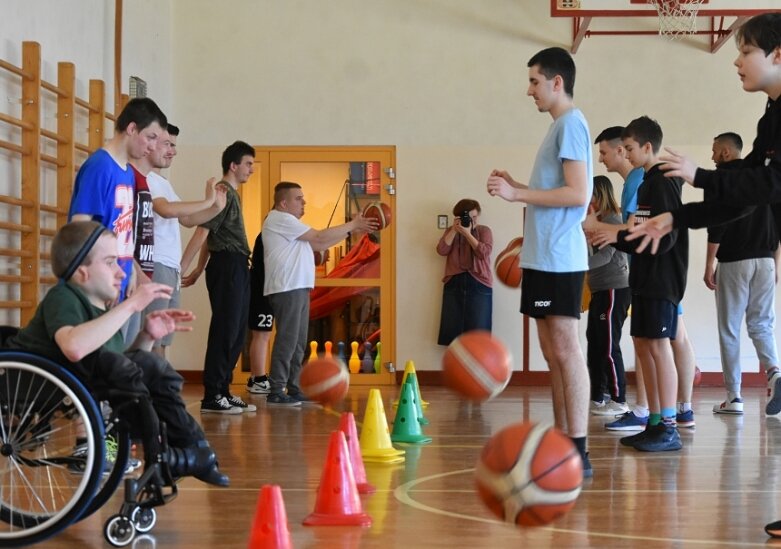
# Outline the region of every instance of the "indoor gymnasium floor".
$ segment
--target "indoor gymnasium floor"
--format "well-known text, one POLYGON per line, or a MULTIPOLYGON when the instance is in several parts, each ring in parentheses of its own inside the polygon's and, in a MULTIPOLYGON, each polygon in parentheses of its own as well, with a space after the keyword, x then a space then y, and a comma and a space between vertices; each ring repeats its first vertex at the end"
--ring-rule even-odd
MULTIPOLYGON (((348 548, 352 547, 401 548, 455 547, 483 548, 518 547, 623 547, 662 548, 673 547, 745 547, 769 545, 762 526, 769 521, 781 519, 781 454, 781 419, 763 417, 764 389, 745 390, 745 416, 712 415, 711 406, 724 396, 720 388, 695 389, 696 429, 682 429, 683 451, 645 455, 619 444, 620 433, 605 432, 604 419, 592 416, 590 423, 590 449, 595 478, 586 482, 573 510, 550 526, 523 530, 495 520, 477 497, 472 476, 476 460, 489 436, 508 424, 524 420, 553 421, 548 388, 509 387, 497 399, 481 405, 462 402, 442 387, 422 387, 423 398, 430 403, 425 415, 431 422, 423 431, 434 439, 428 445, 406 446, 406 461, 399 465, 366 465, 367 478, 378 491, 360 497, 364 509, 373 519, 372 527, 303 527, 302 520, 313 511, 330 432, 338 428, 339 412, 311 407, 300 409, 266 408, 263 396, 246 397, 258 405, 258 412, 236 416, 199 416, 199 387, 189 383, 184 392, 190 412, 200 419, 233 485, 220 490, 190 479, 181 482, 178 499, 158 510, 157 524, 151 533, 137 538, 132 548, 246 548, 262 484, 272 483, 281 485, 294 547, 348 548)), ((71 527, 42 545, 48 548, 108 548, 102 536, 103 522, 120 507, 117 497, 93 517, 71 527)), ((369 389, 355 386, 339 410, 353 411, 360 430, 369 389)), ((382 387, 382 397, 389 422, 395 417, 389 402, 397 396, 398 387, 382 387)), ((234 392, 246 396, 241 387, 234 392)))

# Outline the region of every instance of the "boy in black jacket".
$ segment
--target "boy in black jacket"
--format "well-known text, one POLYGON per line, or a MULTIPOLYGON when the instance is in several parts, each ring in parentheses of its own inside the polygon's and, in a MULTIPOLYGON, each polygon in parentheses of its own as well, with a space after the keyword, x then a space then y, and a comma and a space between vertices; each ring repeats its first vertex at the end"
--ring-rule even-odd
MULTIPOLYGON (((637 354, 646 371, 653 375, 656 382, 647 385, 649 404, 658 403, 659 409, 651 409, 646 431, 621 439, 621 443, 641 451, 669 451, 681 449, 682 445, 676 422, 677 373, 669 340, 674 338, 677 331, 677 308, 684 294, 688 265, 688 235, 686 229, 671 231, 660 243, 658 254, 640 253, 637 242, 626 241, 628 230, 604 229, 590 234, 590 241, 596 245, 613 244, 617 249, 634 255, 630 265, 629 282, 632 293, 632 314, 631 331, 637 354)), ((677 178, 667 178, 659 168, 658 153, 660 149, 663 135, 658 123, 644 116, 632 121, 623 131, 622 138, 628 158, 634 167, 642 167, 645 173, 642 185, 639 187, 635 223, 639 224, 654 216, 677 209, 681 206, 681 189, 684 182, 677 178)))

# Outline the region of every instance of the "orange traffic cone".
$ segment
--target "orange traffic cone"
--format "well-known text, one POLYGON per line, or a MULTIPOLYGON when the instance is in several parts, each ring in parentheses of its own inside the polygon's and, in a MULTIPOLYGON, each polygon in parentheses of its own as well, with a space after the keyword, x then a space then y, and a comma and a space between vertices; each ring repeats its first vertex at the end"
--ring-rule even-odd
POLYGON ((263 485, 258 500, 256 512, 250 536, 248 549, 291 549, 292 545, 287 523, 287 518, 281 490, 278 485, 263 485))
POLYGON ((314 512, 306 517, 302 523, 306 526, 370 526, 372 521, 370 516, 363 512, 354 477, 345 438, 343 431, 332 431, 330 438, 328 452, 319 487, 314 512))
POLYGON ((377 489, 367 481, 366 473, 361 455, 354 417, 351 412, 342 412, 340 419, 339 430, 343 432, 347 442, 348 450, 352 468, 358 491, 361 494, 373 494, 377 489))
POLYGON ((365 463, 373 462, 389 464, 404 462, 404 450, 398 450, 392 446, 389 430, 381 395, 379 389, 373 388, 370 390, 360 437, 360 447, 362 456, 365 463))

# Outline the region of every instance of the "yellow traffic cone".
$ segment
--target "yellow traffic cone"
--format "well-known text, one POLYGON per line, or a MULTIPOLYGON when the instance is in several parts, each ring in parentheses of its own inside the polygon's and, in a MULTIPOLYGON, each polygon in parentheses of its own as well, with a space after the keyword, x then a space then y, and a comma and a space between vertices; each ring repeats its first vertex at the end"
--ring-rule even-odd
POLYGON ((404 461, 404 451, 395 449, 392 445, 387 421, 379 389, 374 388, 370 391, 360 436, 360 444, 361 452, 364 462, 389 463, 398 463, 404 461))
MULTIPOLYGON (((402 389, 410 373, 416 374, 414 363, 412 360, 408 360, 405 366, 405 368, 401 383, 402 389)), ((423 400, 420 393, 419 384, 416 384, 417 392, 416 397, 422 408, 427 409, 429 405, 428 401, 423 400)), ((392 402, 392 405, 395 409, 398 405, 398 398, 392 402)))

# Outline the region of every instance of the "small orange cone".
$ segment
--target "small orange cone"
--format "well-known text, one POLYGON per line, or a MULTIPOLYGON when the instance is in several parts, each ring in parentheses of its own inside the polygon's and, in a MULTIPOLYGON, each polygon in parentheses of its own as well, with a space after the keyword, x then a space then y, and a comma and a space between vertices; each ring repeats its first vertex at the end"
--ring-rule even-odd
POLYGON ((352 412, 342 412, 340 419, 339 430, 343 432, 346 440, 352 468, 358 491, 361 494, 373 494, 377 489, 367 481, 366 472, 361 455, 358 436, 354 418, 352 412))
POLYGON ((293 549, 287 523, 287 518, 281 488, 277 485, 263 485, 259 495, 256 512, 250 536, 248 549, 293 549))
POLYGON ((307 526, 370 526, 372 522, 371 517, 363 512, 354 477, 345 438, 342 431, 337 430, 331 433, 327 457, 322 474, 314 511, 304 519, 303 524, 307 526))

